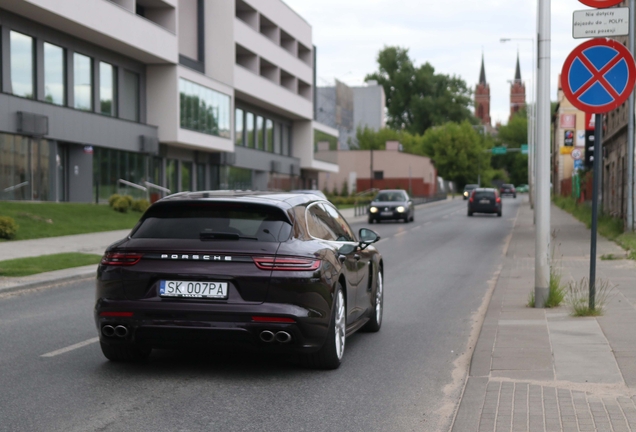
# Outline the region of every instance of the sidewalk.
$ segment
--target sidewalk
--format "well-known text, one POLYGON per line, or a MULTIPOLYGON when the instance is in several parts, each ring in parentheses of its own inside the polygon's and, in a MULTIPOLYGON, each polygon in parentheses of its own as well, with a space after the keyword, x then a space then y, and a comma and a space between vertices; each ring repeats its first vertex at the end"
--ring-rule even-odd
MULTIPOLYGON (((522 204, 491 300, 473 354, 466 385, 452 431, 636 431, 636 286, 636 262, 628 260, 597 261, 597 277, 610 280, 616 286, 607 304, 604 316, 596 318, 572 318, 566 305, 552 310, 527 308, 528 296, 534 286, 534 229, 531 210, 527 201, 522 204)), ((561 256, 563 281, 578 280, 589 275, 589 256, 590 230, 558 207, 552 206, 551 228, 556 231, 557 257, 561 256)), ((598 256, 609 254, 624 256, 624 251, 615 244, 598 236, 598 256)))

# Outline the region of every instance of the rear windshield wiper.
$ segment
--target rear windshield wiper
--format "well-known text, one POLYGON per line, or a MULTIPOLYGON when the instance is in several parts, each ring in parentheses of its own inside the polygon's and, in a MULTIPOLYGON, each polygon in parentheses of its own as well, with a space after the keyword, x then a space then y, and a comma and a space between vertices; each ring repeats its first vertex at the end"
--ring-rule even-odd
POLYGON ((242 239, 255 240, 259 239, 256 237, 242 236, 238 234, 234 233, 226 232, 220 232, 204 231, 199 233, 200 240, 237 240, 242 239))

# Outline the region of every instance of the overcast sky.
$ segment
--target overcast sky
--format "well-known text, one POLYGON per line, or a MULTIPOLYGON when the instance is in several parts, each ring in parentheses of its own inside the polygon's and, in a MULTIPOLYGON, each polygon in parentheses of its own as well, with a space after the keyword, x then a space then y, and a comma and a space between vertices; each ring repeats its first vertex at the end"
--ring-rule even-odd
MULTIPOLYGON (((350 85, 362 85, 365 75, 377 70, 376 55, 386 45, 396 45, 408 48, 411 56, 418 65, 428 61, 441 73, 461 76, 473 90, 478 80, 482 49, 485 57, 486 76, 491 90, 491 117, 493 122, 508 122, 510 85, 508 81, 514 78, 516 56, 519 51, 523 79, 526 83, 527 100, 531 101, 533 42, 524 40, 501 43, 500 38, 532 38, 536 33, 536 0, 414 0, 284 0, 313 26, 313 43, 317 46, 318 86, 331 85, 336 78, 350 85)), ((573 40, 572 35, 572 11, 588 8, 576 0, 552 0, 552 23, 551 99, 556 99, 557 77, 569 52, 584 40, 573 40)))

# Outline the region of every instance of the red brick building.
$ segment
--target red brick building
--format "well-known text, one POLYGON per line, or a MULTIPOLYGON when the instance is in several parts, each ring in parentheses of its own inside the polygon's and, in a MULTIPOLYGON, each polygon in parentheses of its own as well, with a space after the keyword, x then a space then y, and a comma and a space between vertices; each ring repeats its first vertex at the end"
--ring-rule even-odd
POLYGON ((482 122, 480 123, 490 129, 491 125, 490 108, 490 88, 486 80, 485 68, 483 54, 482 56, 482 60, 479 81, 475 90, 475 116, 482 122))
POLYGON ((520 64, 518 54, 517 59, 516 68, 514 80, 511 82, 510 97, 510 120, 514 114, 526 106, 526 91, 525 86, 521 79, 520 64))

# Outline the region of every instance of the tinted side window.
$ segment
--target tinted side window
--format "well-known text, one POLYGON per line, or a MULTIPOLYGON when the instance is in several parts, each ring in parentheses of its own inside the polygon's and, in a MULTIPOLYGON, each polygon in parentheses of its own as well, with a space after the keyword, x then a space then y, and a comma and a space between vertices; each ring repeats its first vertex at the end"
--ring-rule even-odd
POLYGON ((329 217, 324 208, 319 204, 313 204, 307 208, 307 227, 310 235, 316 238, 325 240, 334 241, 338 238, 338 234, 331 227, 329 221, 329 217))
POLYGON ((353 232, 346 221, 338 211, 332 206, 328 204, 324 203, 320 205, 322 205, 331 218, 332 222, 334 224, 334 229, 338 234, 337 241, 355 241, 355 236, 353 232))

